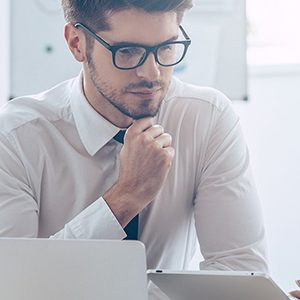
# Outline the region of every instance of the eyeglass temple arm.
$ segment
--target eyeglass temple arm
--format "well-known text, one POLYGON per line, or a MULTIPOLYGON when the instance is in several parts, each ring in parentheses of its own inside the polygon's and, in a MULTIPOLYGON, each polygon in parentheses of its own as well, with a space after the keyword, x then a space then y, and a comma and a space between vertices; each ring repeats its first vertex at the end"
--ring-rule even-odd
POLYGON ((179 27, 181 31, 185 38, 185 39, 190 40, 190 38, 183 28, 182 25, 179 25, 179 27))
POLYGON ((73 26, 77 27, 81 27, 82 28, 97 40, 106 48, 109 50, 110 50, 110 45, 107 43, 93 32, 87 27, 84 25, 80 23, 77 23, 73 26))

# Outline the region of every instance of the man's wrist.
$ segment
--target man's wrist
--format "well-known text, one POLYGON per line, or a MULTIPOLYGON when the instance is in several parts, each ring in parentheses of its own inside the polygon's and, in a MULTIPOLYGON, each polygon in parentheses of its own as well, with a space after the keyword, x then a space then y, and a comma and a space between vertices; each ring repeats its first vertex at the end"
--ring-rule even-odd
POLYGON ((123 228, 129 223, 132 218, 140 212, 138 205, 139 201, 133 199, 133 196, 125 192, 122 188, 115 184, 111 189, 104 194, 102 198, 103 198, 113 213, 120 224, 123 228))

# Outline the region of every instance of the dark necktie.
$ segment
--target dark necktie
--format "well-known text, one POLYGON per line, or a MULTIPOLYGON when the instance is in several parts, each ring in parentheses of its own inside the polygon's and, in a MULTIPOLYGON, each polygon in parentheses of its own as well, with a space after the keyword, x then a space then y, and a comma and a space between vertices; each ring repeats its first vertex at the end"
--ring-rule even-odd
MULTIPOLYGON (((126 231, 127 237, 124 239, 127 240, 137 240, 138 238, 138 231, 139 215, 136 215, 127 225, 124 229, 125 233, 126 231)), ((113 138, 120 143, 124 144, 124 138, 125 132, 124 130, 120 130, 113 138)))

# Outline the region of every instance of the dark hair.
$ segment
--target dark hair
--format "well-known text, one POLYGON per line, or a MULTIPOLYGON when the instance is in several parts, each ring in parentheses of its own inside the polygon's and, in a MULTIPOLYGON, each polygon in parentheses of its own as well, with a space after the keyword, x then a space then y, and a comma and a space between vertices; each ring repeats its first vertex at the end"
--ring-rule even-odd
POLYGON ((75 25, 78 22, 82 23, 95 32, 109 30, 110 26, 107 17, 107 12, 116 12, 132 8, 146 11, 150 13, 161 12, 167 12, 172 11, 176 12, 178 23, 180 23, 183 17, 185 11, 193 6, 193 0, 62 0, 61 3, 64 14, 65 20, 75 25))

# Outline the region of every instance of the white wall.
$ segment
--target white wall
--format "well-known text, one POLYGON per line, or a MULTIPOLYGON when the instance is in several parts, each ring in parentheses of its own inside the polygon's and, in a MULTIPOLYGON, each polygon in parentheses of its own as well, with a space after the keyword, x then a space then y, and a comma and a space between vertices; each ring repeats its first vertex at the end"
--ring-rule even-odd
POLYGON ((246 17, 245 0, 194 0, 195 6, 187 12, 183 21, 183 26, 191 38, 192 42, 184 61, 175 67, 174 74, 183 81, 202 86, 209 86, 221 90, 231 99, 244 99, 247 95, 247 87, 246 44, 246 17))
POLYGON ((65 80, 78 75, 81 65, 73 57, 67 46, 64 36, 64 25, 65 23, 59 0, 46 1, 36 0, 10 0, 11 4, 11 76, 10 94, 15 97, 27 94, 37 93, 50 88, 59 83, 65 80))
POLYGON ((0 19, 0 39, 1 43, 0 52, 0 84, 1 82, 0 89, 0 106, 8 100, 9 96, 9 88, 10 82, 9 77, 10 79, 9 72, 10 61, 9 40, 9 24, 10 19, 9 6, 9 0, 0 0, 0 10, 1 14, 0 19))

